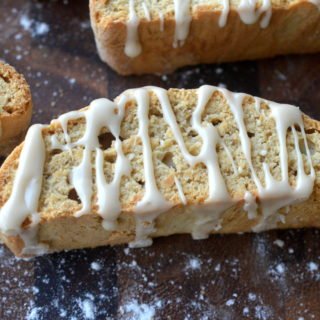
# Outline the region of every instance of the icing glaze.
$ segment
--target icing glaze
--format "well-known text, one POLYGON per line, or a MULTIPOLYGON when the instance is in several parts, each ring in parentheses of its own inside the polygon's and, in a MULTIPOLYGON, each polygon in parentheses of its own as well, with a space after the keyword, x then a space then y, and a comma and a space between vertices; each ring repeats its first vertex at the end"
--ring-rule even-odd
POLYGON ((309 2, 317 6, 319 9, 320 11, 320 0, 309 0, 309 2))
POLYGON ((23 254, 39 255, 47 251, 46 245, 37 243, 37 228, 40 218, 38 212, 38 203, 42 186, 43 170, 45 159, 45 147, 41 131, 43 126, 39 125, 33 125, 29 130, 26 136, 22 152, 19 161, 19 165, 16 174, 11 194, 8 200, 1 209, 0 216, 0 229, 3 234, 9 236, 14 236, 19 235, 24 242, 23 254), (31 219, 28 228, 23 228, 22 225, 27 218, 31 219), (38 155, 31 157, 31 155, 38 155))
POLYGON ((135 8, 135 1, 133 0, 129 0, 129 18, 127 22, 127 36, 125 46, 125 54, 129 57, 133 58, 137 56, 141 53, 142 50, 141 45, 139 39, 138 31, 139 23, 139 19, 136 13, 135 8))
POLYGON ((269 24, 271 17, 272 13, 272 9, 271 0, 263 0, 261 6, 257 8, 257 0, 241 0, 239 5, 237 9, 239 16, 243 23, 248 24, 253 24, 257 22, 260 18, 262 16, 260 23, 261 28, 266 28, 269 24))
MULTIPOLYGON (((106 99, 94 100, 87 109, 66 113, 55 120, 60 124, 63 131, 63 142, 59 142, 55 135, 51 136, 51 149, 60 149, 72 153, 74 149, 81 149, 82 158, 79 164, 72 168, 70 174, 70 183, 75 188, 81 203, 81 209, 75 213, 76 217, 92 212, 93 184, 95 180, 97 192, 97 212, 102 218, 102 225, 107 231, 117 230, 117 220, 121 212, 120 187, 122 177, 131 175, 130 161, 124 153, 120 136, 120 126, 124 116, 126 102, 135 101, 137 105, 137 115, 139 127, 137 138, 141 140, 144 169, 144 193, 133 209, 136 222, 135 240, 130 243, 131 247, 149 246, 152 242, 151 238, 156 229, 156 219, 160 214, 169 210, 174 204, 165 199, 158 187, 155 175, 153 154, 149 132, 149 113, 151 92, 158 98, 164 120, 168 125, 184 159, 191 167, 201 163, 206 167, 208 175, 208 196, 203 204, 188 208, 197 214, 191 232, 194 239, 202 239, 221 228, 221 216, 225 211, 238 203, 242 199, 233 199, 229 193, 219 165, 217 150, 218 145, 223 146, 235 176, 242 172, 242 168, 238 168, 229 149, 220 136, 217 127, 202 120, 202 115, 214 92, 218 91, 225 98, 238 129, 240 143, 243 154, 249 169, 252 180, 256 187, 254 194, 247 190, 243 196, 243 210, 247 212, 248 219, 255 220, 253 231, 260 231, 276 227, 278 222, 285 222, 285 215, 278 212, 282 208, 286 214, 289 206, 299 203, 307 199, 312 193, 315 175, 305 133, 301 111, 297 107, 264 101, 270 111, 270 115, 274 120, 279 143, 279 163, 281 171, 281 179, 277 180, 273 177, 267 163, 263 163, 264 185, 262 184, 252 163, 251 145, 244 119, 243 102, 247 95, 240 93, 233 93, 225 89, 206 85, 197 89, 197 102, 191 117, 191 127, 201 138, 202 144, 199 154, 193 155, 188 150, 173 110, 166 90, 156 87, 149 87, 127 90, 119 98, 116 103, 106 99), (110 182, 106 181, 104 167, 104 153, 100 146, 98 137, 105 129, 114 136, 113 146, 117 156, 114 166, 114 175, 110 182), (297 167, 296 183, 293 187, 289 181, 288 155, 286 138, 289 128, 293 136, 297 167), (74 142, 68 131, 68 122, 78 119, 85 119, 85 128, 84 135, 74 142), (305 172, 303 159, 299 144, 299 138, 296 127, 301 133, 309 168, 309 175, 305 172)), ((14 181, 12 193, 0 212, 0 231, 6 235, 19 235, 25 243, 25 252, 45 252, 46 246, 37 243, 37 228, 40 218, 37 209, 41 190, 43 171, 45 160, 45 147, 41 133, 42 127, 38 125, 30 128, 21 154, 17 171, 14 181), (21 228, 22 223, 29 217, 31 221, 29 228, 21 228), (28 161, 31 154, 37 154, 33 162, 28 161)), ((175 174, 174 180, 180 205, 187 205, 188 201, 184 193, 183 186, 175 174)), ((257 112, 264 112, 260 107, 263 100, 255 98, 254 106, 257 112)))
POLYGON ((222 0, 223 7, 219 18, 219 27, 222 28, 226 26, 227 20, 229 13, 230 7, 229 0, 222 0))
POLYGON ((188 0, 174 0, 175 24, 176 24, 175 31, 173 46, 175 48, 183 45, 188 35, 192 18, 190 14, 190 1, 188 0))
POLYGON ((148 21, 152 21, 151 20, 150 12, 147 5, 145 1, 142 2, 142 7, 146 18, 148 21))

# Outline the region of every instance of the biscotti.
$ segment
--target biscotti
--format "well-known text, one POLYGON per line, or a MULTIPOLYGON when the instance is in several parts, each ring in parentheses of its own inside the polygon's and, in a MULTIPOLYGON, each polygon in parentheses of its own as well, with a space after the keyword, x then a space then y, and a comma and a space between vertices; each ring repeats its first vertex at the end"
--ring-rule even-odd
POLYGON ((289 105, 282 105, 247 95, 211 86, 203 86, 196 90, 163 89, 156 87, 147 87, 125 91, 113 102, 106 99, 95 100, 85 109, 64 114, 49 125, 34 125, 29 130, 24 143, 15 149, 0 169, 0 228, 3 239, 9 248, 18 256, 31 256, 59 250, 128 243, 133 247, 151 245, 153 237, 182 233, 191 233, 194 239, 202 239, 213 233, 222 233, 260 231, 276 228, 320 227, 320 203, 319 198, 320 174, 320 124, 299 112, 299 108, 289 105))
POLYGON ((121 74, 168 73, 182 66, 199 64, 258 59, 278 55, 320 52, 320 0, 315 0, 271 0, 244 0, 238 1, 220 0, 209 1, 169 0, 164 1, 144 0, 129 0, 125 1, 111 0, 90 0, 91 21, 100 58, 121 74))
POLYGON ((0 156, 6 156, 23 140, 31 118, 32 112, 32 101, 29 87, 24 77, 20 74, 12 67, 7 64, 5 64, 0 61, 0 156))

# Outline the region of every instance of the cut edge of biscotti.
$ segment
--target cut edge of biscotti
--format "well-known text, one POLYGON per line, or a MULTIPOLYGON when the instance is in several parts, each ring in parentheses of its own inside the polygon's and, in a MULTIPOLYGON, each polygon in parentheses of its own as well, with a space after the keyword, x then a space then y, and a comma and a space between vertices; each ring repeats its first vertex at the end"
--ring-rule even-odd
POLYGON ((5 156, 9 154, 15 146, 17 146, 23 139, 30 122, 32 111, 32 101, 30 89, 23 75, 19 73, 11 66, 0 61, 0 122, 1 126, 0 143, 0 156, 5 156))
MULTIPOLYGON (((195 239, 205 238, 209 233, 220 233, 261 231, 274 228, 320 226, 320 220, 308 201, 316 201, 320 156, 319 145, 319 123, 305 116, 294 106, 281 105, 243 94, 234 94, 224 89, 207 86, 194 90, 165 89, 150 87, 128 90, 116 99, 116 103, 103 99, 96 100, 87 108, 62 115, 48 126, 37 125, 30 130, 26 139, 34 143, 23 144, 16 148, 0 169, 0 216, 11 195, 15 177, 22 158, 37 154, 30 166, 25 166, 23 181, 41 183, 39 200, 35 194, 32 202, 24 205, 36 208, 32 218, 26 213, 17 231, 3 234, 4 241, 16 255, 29 256, 60 250, 130 242, 132 246, 143 246, 151 243, 151 237, 169 235, 175 233, 191 233, 195 239), (280 117, 285 125, 288 171, 287 177, 281 172, 280 138, 275 117, 280 117), (251 165, 246 157, 245 146, 248 142, 251 146, 251 165), (307 202, 305 216, 298 212, 302 201, 307 202), (43 152, 43 164, 36 146, 40 141, 43 152), (24 243, 26 239, 31 242, 28 249, 24 243), (152 161, 146 156, 151 149, 152 161), (92 141, 90 132, 98 135, 92 141), (147 107, 148 117, 142 116, 147 107), (288 111, 285 118, 281 108, 288 111), (214 143, 209 149, 203 145, 214 143), (208 174, 209 166, 211 171, 211 181, 208 174), (23 156, 20 151, 28 149, 23 156), (91 159, 85 163, 86 155, 91 159), (274 108, 272 117, 270 105, 274 108)), ((25 198, 30 191, 16 191, 16 200, 25 198)), ((13 201, 10 208, 20 210, 13 201)))

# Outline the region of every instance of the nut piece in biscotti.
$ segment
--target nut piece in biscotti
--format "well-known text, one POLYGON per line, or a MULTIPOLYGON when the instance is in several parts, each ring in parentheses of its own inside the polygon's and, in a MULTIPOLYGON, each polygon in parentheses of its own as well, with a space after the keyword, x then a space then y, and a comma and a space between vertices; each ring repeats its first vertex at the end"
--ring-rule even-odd
POLYGON ((259 1, 244 0, 208 1, 170 0, 160 1, 128 0, 124 1, 112 0, 90 0, 90 8, 91 22, 99 54, 102 60, 111 66, 114 70, 123 75, 153 73, 168 73, 180 67, 202 63, 213 63, 257 59, 279 55, 320 52, 320 0, 314 0, 285 0, 259 1))
POLYGON ((23 140, 27 129, 29 125, 32 113, 32 102, 30 89, 23 75, 19 74, 13 67, 0 61, 0 156, 6 156, 23 140))
POLYGON ((47 126, 35 125, 30 128, 24 142, 11 153, 0 170, 0 231, 7 246, 18 256, 29 256, 69 249, 128 243, 133 247, 150 246, 153 237, 190 233, 194 239, 204 239, 212 233, 255 232, 278 228, 320 227, 319 193, 320 179, 320 127, 318 122, 304 115, 297 107, 277 103, 211 86, 203 86, 194 90, 171 89, 167 91, 157 87, 147 87, 125 91, 113 102, 107 99, 99 99, 92 102, 89 107, 64 114, 47 126))

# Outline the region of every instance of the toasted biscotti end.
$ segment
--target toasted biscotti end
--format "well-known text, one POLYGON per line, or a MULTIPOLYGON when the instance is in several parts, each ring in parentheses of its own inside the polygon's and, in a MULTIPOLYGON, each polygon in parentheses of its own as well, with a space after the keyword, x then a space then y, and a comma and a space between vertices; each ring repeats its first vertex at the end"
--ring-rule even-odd
POLYGON ((224 89, 207 86, 195 90, 171 89, 167 91, 159 88, 149 87, 126 91, 113 102, 106 99, 95 100, 89 107, 63 115, 47 126, 34 126, 29 130, 25 142, 14 150, 0 169, 0 228, 3 240, 16 255, 26 257, 60 250, 130 243, 133 247, 151 244, 150 238, 190 232, 195 239, 203 238, 212 233, 226 233, 260 231, 276 228, 320 227, 319 203, 320 177, 320 124, 304 115, 295 107, 277 104, 243 94, 234 94, 224 89))
POLYGON ((32 111, 32 100, 29 86, 24 77, 20 74, 11 66, 0 61, 0 141, 0 156, 5 156, 9 154, 15 146, 17 146, 23 139, 30 122, 32 111))
POLYGON ((100 58, 121 75, 156 73, 169 73, 180 67, 202 63, 215 63, 257 59, 287 54, 311 53, 320 51, 320 41, 317 35, 320 31, 320 13, 316 1, 292 0, 288 1, 280 0, 274 0, 270 2, 271 6, 262 1, 253 2, 241 0, 243 13, 240 18, 240 1, 236 0, 226 1, 177 1, 173 0, 161 1, 150 1, 138 0, 130 1, 108 0, 90 0, 90 10, 91 22, 100 58), (132 54, 125 53, 128 46, 134 49, 132 54), (190 7, 185 11, 181 8, 187 3, 190 7), (250 9, 254 2, 256 8, 250 9), (129 9, 132 2, 133 10, 129 9))

